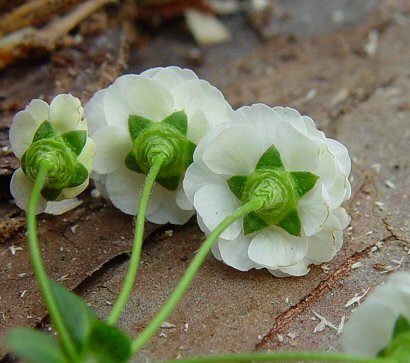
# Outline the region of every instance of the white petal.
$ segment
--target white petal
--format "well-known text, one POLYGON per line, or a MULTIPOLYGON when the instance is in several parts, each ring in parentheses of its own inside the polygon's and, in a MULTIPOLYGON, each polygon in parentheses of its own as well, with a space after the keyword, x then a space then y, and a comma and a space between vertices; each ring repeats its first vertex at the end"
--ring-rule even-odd
POLYGON ((85 105, 84 110, 85 116, 88 122, 88 129, 90 135, 94 135, 95 132, 104 127, 108 125, 106 119, 104 111, 104 100, 107 90, 103 89, 96 92, 87 104, 85 105))
POLYGON ((341 164, 343 168, 343 170, 346 175, 350 174, 351 168, 351 160, 347 149, 344 145, 337 141, 332 139, 326 139, 326 142, 331 152, 337 159, 341 164))
POLYGON ((332 215, 336 218, 337 218, 340 225, 342 229, 345 229, 349 224, 351 220, 351 218, 348 214, 344 208, 339 207, 333 211, 332 210, 332 215))
POLYGON ((219 239, 218 244, 220 255, 224 263, 238 270, 243 271, 247 271, 255 267, 255 263, 249 259, 248 254, 248 248, 252 238, 247 237, 241 234, 234 240, 229 240, 219 239))
POLYGON ((308 262, 304 259, 293 265, 285 267, 280 267, 279 270, 281 272, 291 276, 303 276, 307 274, 310 270, 308 267, 308 262))
POLYGON ((137 76, 121 78, 116 81, 112 86, 107 89, 107 93, 104 100, 104 107, 107 123, 111 125, 119 125, 128 131, 128 119, 130 115, 136 115, 144 117, 157 122, 161 121, 175 111, 172 97, 168 90, 158 83, 145 77, 137 76))
POLYGON ((132 142, 129 133, 117 126, 106 126, 95 133, 93 138, 97 146, 93 169, 97 172, 103 174, 110 173, 121 166, 125 166, 125 158, 132 148, 132 142))
POLYGON ((25 109, 25 111, 27 111, 31 113, 33 118, 37 121, 39 122, 39 124, 46 120, 48 120, 49 106, 46 102, 40 99, 34 99, 29 103, 25 109))
POLYGON ((182 188, 180 189, 178 189, 176 195, 176 203, 178 207, 184 210, 193 210, 193 205, 190 201, 182 188))
MULTIPOLYGON (((235 210, 241 206, 241 202, 232 194, 227 185, 221 185, 209 184, 201 188, 194 196, 194 205, 197 212, 201 217, 207 228, 212 231, 228 216, 232 214, 235 210)), ((242 219, 240 219, 229 226, 219 237, 230 240, 237 238, 242 229, 242 219)))
MULTIPOLYGON (((10 191, 12 195, 15 200, 16 205, 20 208, 26 211, 28 210, 29 200, 34 184, 24 173, 20 167, 13 173, 10 186, 10 191)), ((47 200, 40 195, 36 210, 36 214, 42 213, 46 209, 47 200)))
POLYGON ((329 195, 331 203, 331 208, 334 209, 338 207, 346 200, 350 197, 351 190, 349 181, 346 175, 342 172, 340 164, 336 164, 336 178, 333 185, 329 188, 326 189, 329 195))
POLYGON ((306 123, 303 119, 299 112, 293 108, 287 107, 286 108, 278 106, 273 108, 276 112, 282 119, 284 121, 291 124, 301 132, 306 135, 308 130, 307 131, 306 123))
POLYGON ((92 139, 88 137, 85 145, 83 149, 77 159, 77 161, 81 163, 86 167, 90 174, 90 172, 91 172, 94 159, 96 152, 96 144, 93 139, 92 139))
POLYGON ((228 127, 229 123, 224 123, 226 124, 221 124, 216 126, 209 130, 197 145, 194 152, 193 159, 194 163, 198 162, 203 163, 203 155, 206 150, 207 150, 208 146, 224 129, 228 127))
POLYGON ((296 264, 304 258, 307 252, 308 244, 306 239, 293 236, 278 227, 271 227, 263 230, 256 234, 249 247, 248 254, 251 260, 269 269, 276 269, 280 267, 290 266, 296 264))
MULTIPOLYGON (((131 171, 124 167, 122 167, 109 174, 107 174, 106 180, 106 190, 114 206, 118 208, 125 213, 132 215, 136 215, 139 199, 139 195, 143 184, 145 180, 145 175, 131 171)), ((147 215, 157 208, 159 203, 158 199, 150 197, 147 208, 147 215)))
POLYGON ((189 120, 189 124, 187 136, 189 140, 190 140, 197 145, 210 129, 210 125, 203 111, 201 110, 197 110, 197 111, 193 113, 189 120))
POLYGON ((259 159, 265 150, 262 149, 260 138, 250 128, 242 126, 228 127, 220 133, 217 138, 210 143, 203 156, 203 160, 208 167, 217 174, 238 175, 248 175, 253 172, 259 159))
POLYGON ((316 125, 314 121, 310 117, 306 116, 302 116, 305 126, 306 129, 308 134, 312 136, 316 137, 320 139, 325 140, 326 138, 325 134, 322 131, 318 130, 316 125))
POLYGON ((176 203, 176 196, 179 191, 171 191, 167 190, 160 185, 156 185, 153 194, 154 197, 158 193, 158 189, 162 189, 161 192, 161 197, 159 200, 159 206, 151 213, 147 213, 146 219, 152 223, 161 224, 170 223, 178 225, 183 225, 194 215, 195 211, 193 210, 184 210, 179 207, 176 203))
POLYGON ((54 202, 47 202, 47 206, 45 212, 46 213, 54 215, 60 215, 68 211, 73 209, 82 204, 82 201, 76 198, 72 199, 66 199, 62 201, 54 202))
POLYGON ((93 179, 95 187, 104 199, 109 200, 110 200, 109 196, 106 189, 106 175, 104 174, 99 174, 95 172, 92 172, 91 174, 91 178, 93 179))
POLYGON ((21 158, 26 150, 27 150, 32 143, 34 135, 40 125, 44 120, 42 121, 33 117, 31 113, 27 111, 19 111, 15 116, 9 132, 9 138, 11 146, 15 155, 19 158, 21 158))
POLYGON ((62 134, 69 131, 78 129, 79 123, 83 119, 84 115, 84 111, 82 107, 79 99, 69 94, 59 94, 51 101, 49 111, 49 121, 52 125, 58 134, 62 134))
POLYGON ((222 261, 222 259, 218 245, 218 243, 217 243, 213 245, 211 251, 214 256, 217 260, 222 261))
POLYGON ((89 184, 89 179, 87 178, 83 183, 78 186, 69 188, 64 188, 60 194, 57 199, 60 200, 66 199, 70 199, 75 197, 82 193, 88 186, 89 184))
POLYGON ((165 87, 170 90, 175 87, 182 83, 197 79, 198 79, 197 75, 193 71, 189 69, 182 69, 178 67, 173 66, 169 67, 161 67, 149 69, 140 74, 141 75, 152 79, 161 84, 165 87))
POLYGON ((302 223, 302 227, 304 232, 306 236, 310 236, 318 232, 322 228, 330 213, 330 201, 325 190, 323 190, 322 184, 318 181, 313 189, 303 196, 298 203, 297 209, 302 223))

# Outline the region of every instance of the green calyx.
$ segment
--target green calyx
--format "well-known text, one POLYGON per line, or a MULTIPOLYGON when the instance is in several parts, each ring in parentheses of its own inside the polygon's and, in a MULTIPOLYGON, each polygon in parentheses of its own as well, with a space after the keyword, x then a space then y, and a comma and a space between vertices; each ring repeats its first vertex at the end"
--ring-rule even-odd
POLYGON ((28 149, 23 155, 21 161, 22 170, 33 182, 37 177, 40 165, 46 165, 48 171, 47 176, 47 182, 45 186, 42 190, 42 195, 48 200, 55 200, 64 188, 68 188, 77 186, 83 183, 88 177, 88 170, 84 165, 77 161, 77 158, 83 149, 86 143, 87 137, 86 131, 82 130, 71 131, 59 136, 57 136, 50 122, 44 121, 37 130, 33 138, 33 142, 28 149))
POLYGON ((388 346, 379 352, 378 357, 392 358, 396 358, 398 363, 410 363, 410 322, 401 314, 397 319, 394 327, 393 334, 392 338, 388 346))
POLYGON ((245 215, 243 223, 244 233, 247 234, 260 230, 266 227, 275 225, 281 227, 289 233, 296 236, 301 236, 301 222, 296 208, 297 204, 301 197, 314 187, 319 177, 309 172, 290 172, 286 171, 278 151, 273 144, 260 158, 253 173, 247 176, 233 176, 227 180, 228 186, 235 196, 244 204, 254 199, 260 199, 262 202, 262 207, 258 210, 245 215))
POLYGON ((160 122, 155 122, 140 116, 134 115, 129 116, 129 130, 133 143, 133 147, 125 159, 125 164, 129 169, 139 173, 147 174, 154 162, 158 158, 162 158, 163 162, 161 169, 156 180, 159 184, 169 190, 176 190, 187 168, 193 162, 193 155, 196 145, 187 139, 187 135, 188 125, 186 112, 182 111, 176 111, 160 122))

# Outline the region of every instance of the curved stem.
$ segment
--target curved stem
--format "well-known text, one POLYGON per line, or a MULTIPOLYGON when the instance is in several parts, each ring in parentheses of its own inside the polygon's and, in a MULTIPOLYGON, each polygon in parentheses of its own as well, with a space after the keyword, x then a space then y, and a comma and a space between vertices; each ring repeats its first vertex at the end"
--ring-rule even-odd
POLYGON ((134 354, 139 351, 146 342, 153 336, 160 326, 169 316, 173 311, 196 274, 214 244, 222 232, 235 221, 250 212, 259 209, 264 201, 257 199, 253 199, 238 209, 231 215, 227 217, 215 228, 202 245, 192 261, 170 297, 160 311, 151 322, 132 343, 132 353, 134 354))
POLYGON ((154 158, 154 160, 146 178, 139 202, 136 220, 135 230, 134 234, 133 245, 130 262, 124 284, 114 306, 107 319, 107 323, 113 325, 117 322, 129 297, 130 294, 137 275, 137 271, 140 259, 143 239, 145 216, 149 197, 156 178, 165 159, 161 157, 154 158))
POLYGON ((71 362, 77 362, 77 354, 75 346, 71 338, 65 325, 57 304, 51 291, 49 281, 45 271, 44 265, 41 257, 37 235, 36 209, 40 195, 41 190, 44 185, 48 171, 46 166, 41 165, 34 186, 32 193, 30 197, 27 215, 28 237, 29 247, 33 266, 37 282, 46 306, 51 318, 51 321, 59 335, 63 347, 71 362))
POLYGON ((371 363, 397 363, 396 359, 376 358, 360 356, 346 355, 341 353, 325 352, 313 352, 258 352, 238 354, 226 354, 210 356, 184 358, 166 361, 166 363, 216 363, 239 362, 256 362, 261 361, 265 362, 280 361, 314 361, 337 362, 371 363))

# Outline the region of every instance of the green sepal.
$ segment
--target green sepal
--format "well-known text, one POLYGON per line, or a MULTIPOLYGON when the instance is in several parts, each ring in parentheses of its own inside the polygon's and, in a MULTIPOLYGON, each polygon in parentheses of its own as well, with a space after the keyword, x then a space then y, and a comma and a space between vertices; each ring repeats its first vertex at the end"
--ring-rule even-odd
POLYGON ((403 315, 399 315, 399 316, 396 321, 395 324, 393 332, 393 338, 403 333, 410 331, 410 323, 403 315))
POLYGON ((65 325, 79 353, 83 348, 91 327, 97 318, 93 310, 79 297, 64 287, 53 281, 49 280, 51 291, 55 299, 65 325))
POLYGON ((296 188, 298 194, 300 198, 304 195, 314 187, 316 183, 319 178, 318 176, 312 173, 308 172, 290 172, 291 175, 295 182, 296 188))
POLYGON ((36 131, 34 135, 32 143, 37 141, 45 138, 49 138, 55 136, 55 133, 53 128, 50 122, 46 120, 46 121, 43 122, 36 131))
POLYGON ((140 168, 135 159, 134 153, 132 151, 127 154, 127 155, 124 162, 126 167, 129 169, 138 173, 143 173, 143 170, 140 168))
POLYGON ((63 353, 56 340, 51 336, 36 330, 27 328, 14 328, 6 336, 5 341, 7 348, 14 354, 23 360, 28 363, 68 363, 68 362, 63 353))
POLYGON ((284 169, 284 166, 279 152, 274 145, 271 145, 264 153, 260 158, 257 163, 256 168, 255 170, 270 169, 284 169))
POLYGON ((185 136, 187 135, 188 127, 188 122, 186 113, 182 110, 183 111, 177 111, 173 113, 167 117, 163 120, 161 122, 172 126, 176 129, 183 135, 185 136))
POLYGON ((293 209, 278 225, 280 227, 289 233, 290 234, 299 237, 301 236, 301 222, 298 213, 296 209, 293 209))
POLYGON ((246 215, 243 220, 243 224, 244 234, 246 235, 260 230, 267 227, 268 225, 267 223, 257 216, 252 212, 246 215))
POLYGON ((86 143, 87 139, 87 132, 84 130, 74 130, 76 131, 71 131, 66 133, 61 136, 63 139, 71 148, 77 156, 80 155, 80 154, 84 147, 86 143))
POLYGON ((76 168, 75 175, 72 176, 70 184, 68 187, 73 187, 77 186, 81 184, 88 178, 89 174, 87 169, 83 164, 79 163, 77 163, 76 168))
POLYGON ((107 324, 101 321, 94 321, 91 327, 79 361, 86 362, 117 363, 124 363, 128 361, 131 356, 131 340, 124 332, 113 326, 107 324))
POLYGON ((173 191, 177 189, 179 185, 181 179, 181 175, 178 175, 176 176, 164 178, 157 178, 156 180, 160 185, 169 190, 173 191))
POLYGON ((233 176, 229 178, 226 180, 229 188, 234 195, 240 200, 241 200, 246 182, 247 180, 247 176, 243 176, 239 175, 237 176, 233 176))
POLYGON ((187 164, 186 167, 188 167, 191 163, 192 165, 193 159, 193 155, 197 145, 192 142, 188 140, 186 142, 186 152, 188 156, 186 159, 187 160, 187 164))
POLYGON ((55 189, 44 187, 41 191, 41 195, 46 199, 49 201, 53 201, 57 199, 57 198, 60 194, 62 190, 63 189, 55 189))
POLYGON ((128 119, 128 123, 130 135, 133 140, 137 138, 143 130, 144 130, 151 127, 156 123, 154 122, 141 116, 135 115, 130 115, 128 119))

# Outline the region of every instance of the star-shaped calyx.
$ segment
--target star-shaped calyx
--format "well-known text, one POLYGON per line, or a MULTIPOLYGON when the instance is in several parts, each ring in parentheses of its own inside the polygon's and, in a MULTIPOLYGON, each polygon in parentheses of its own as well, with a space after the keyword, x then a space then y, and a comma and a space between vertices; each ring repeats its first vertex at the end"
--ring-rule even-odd
POLYGON ((64 188, 68 188, 75 187, 83 183, 88 177, 88 171, 86 167, 77 160, 87 141, 87 132, 84 130, 76 130, 67 132, 61 135, 57 134, 50 122, 46 120, 39 127, 33 137, 32 143, 28 149, 23 155, 21 161, 22 170, 31 180, 35 181, 41 164, 47 166, 47 180, 46 185, 42 190, 43 197, 51 201, 56 199, 64 188))
POLYGON ((164 160, 156 180, 160 185, 169 190, 176 190, 188 166, 192 163, 193 155, 196 145, 187 139, 188 124, 187 117, 185 111, 177 111, 168 116, 160 122, 155 122, 146 118, 136 115, 131 115, 128 120, 129 130, 133 143, 133 147, 125 159, 125 164, 129 169, 139 173, 147 174, 156 158, 160 157, 164 160))
POLYGON ((285 169, 280 154, 273 144, 260 158, 253 173, 247 176, 233 176, 227 179, 227 184, 234 195, 244 204, 253 199, 258 198, 262 199, 264 205, 258 210, 250 213, 245 216, 243 220, 243 225, 244 233, 247 234, 258 231, 266 227, 275 225, 282 228, 292 235, 297 236, 301 236, 301 224, 297 209, 297 204, 301 197, 314 187, 319 177, 309 172, 302 171, 294 172, 290 172, 285 169))

